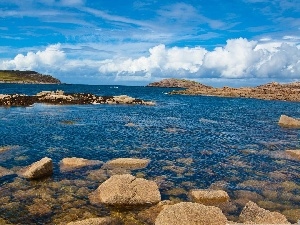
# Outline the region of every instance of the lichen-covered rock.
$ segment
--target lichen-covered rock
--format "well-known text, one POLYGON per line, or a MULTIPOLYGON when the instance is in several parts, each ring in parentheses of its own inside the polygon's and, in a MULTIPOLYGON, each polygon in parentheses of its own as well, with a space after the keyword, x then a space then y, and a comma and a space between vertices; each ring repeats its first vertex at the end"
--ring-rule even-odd
POLYGON ((32 164, 21 171, 20 176, 21 176, 28 179, 37 179, 49 176, 53 173, 53 166, 52 159, 46 157, 32 164))
POLYGON ((107 162, 103 167, 103 168, 107 168, 111 169, 115 168, 120 167, 127 169, 132 169, 130 170, 137 169, 141 169, 147 167, 150 161, 149 159, 145 159, 129 158, 118 158, 107 162))
POLYGON ((192 201, 206 205, 215 205, 220 203, 227 202, 229 199, 228 193, 222 190, 217 190, 205 189, 206 190, 197 189, 195 190, 191 190, 189 194, 192 200, 192 201))
POLYGON ((281 116, 278 123, 280 126, 287 127, 300 128, 300 120, 298 119, 294 119, 296 118, 289 117, 285 115, 281 115, 281 116))
POLYGON ((149 205, 156 204, 161 200, 161 196, 156 183, 142 178, 137 178, 129 174, 125 174, 123 175, 115 175, 111 177, 99 186, 97 190, 90 196, 90 201, 93 203, 103 203, 108 205, 119 206, 149 205))
POLYGON ((118 220, 110 217, 100 217, 98 218, 93 218, 77 221, 71 222, 66 224, 69 225, 116 225, 121 224, 118 220))
POLYGON ((61 160, 60 165, 60 170, 63 171, 69 171, 80 168, 90 166, 101 165, 102 163, 101 161, 97 160, 90 160, 82 158, 70 157, 72 158, 65 158, 61 160))
POLYGON ((177 204, 166 207, 162 210, 158 216, 155 221, 155 225, 209 225, 224 225, 227 223, 227 219, 220 209, 216 207, 212 206, 206 206, 201 204, 188 202, 182 202, 177 204))
POLYGON ((247 223, 266 224, 290 224, 287 220, 285 216, 277 212, 271 212, 260 207, 255 203, 250 201, 245 205, 239 217, 242 222, 247 223))
POLYGON ((286 150, 286 154, 287 153, 291 156, 295 158, 300 160, 300 149, 296 150, 286 150))

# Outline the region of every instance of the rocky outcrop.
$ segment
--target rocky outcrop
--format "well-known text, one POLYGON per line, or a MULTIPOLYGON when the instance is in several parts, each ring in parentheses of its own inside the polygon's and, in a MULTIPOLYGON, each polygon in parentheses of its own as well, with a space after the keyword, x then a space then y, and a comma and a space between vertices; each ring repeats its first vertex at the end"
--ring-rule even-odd
POLYGON ((225 225, 227 221, 225 216, 219 208, 212 206, 206 206, 201 204, 195 203, 186 202, 182 202, 177 204, 165 207, 159 214, 155 221, 155 225, 183 225, 181 224, 188 225, 225 225))
POLYGON ((114 218, 108 217, 101 217, 97 218, 92 218, 78 221, 67 223, 67 225, 117 225, 122 224, 121 222, 114 218))
POLYGON ((5 168, 0 166, 0 178, 6 176, 13 174, 14 174, 14 172, 5 168))
POLYGON ((271 212, 262 208, 261 209, 258 205, 251 201, 249 201, 245 206, 242 211, 239 218, 240 218, 241 222, 247 223, 264 224, 290 224, 287 220, 285 216, 277 212, 271 212))
POLYGON ((299 160, 300 160, 300 149, 296 150, 286 150, 286 153, 295 158, 299 160))
POLYGON ((52 159, 46 157, 30 165, 20 172, 20 176, 21 176, 28 179, 37 179, 49 176, 53 173, 53 166, 52 159))
POLYGON ((62 82, 61 81, 54 77, 49 75, 44 75, 34 71, 28 71, 10 70, 0 70, 0 83, 12 83, 31 84, 59 84, 62 82))
POLYGON ((170 79, 164 79, 158 82, 154 82, 147 85, 147 87, 159 87, 176 88, 189 88, 193 87, 204 88, 213 88, 210 86, 204 85, 195 81, 188 80, 182 79, 168 78, 170 79))
POLYGON ((185 90, 172 91, 170 94, 175 94, 196 95, 212 96, 231 97, 255 98, 259 99, 272 100, 293 101, 300 102, 300 82, 296 82, 287 84, 281 84, 274 82, 255 87, 248 87, 234 88, 228 87, 216 88, 212 88, 192 86, 185 90))
POLYGON ((90 196, 90 201, 93 203, 101 203, 114 206, 133 206, 150 205, 158 203, 162 199, 156 183, 155 182, 146 180, 142 178, 137 178, 133 176, 128 174, 122 175, 115 175, 111 177, 99 186, 97 190, 90 196))
POLYGON ((220 190, 212 190, 208 189, 204 190, 196 189, 197 190, 192 190, 189 192, 190 198, 191 196, 192 201, 206 205, 214 205, 222 203, 229 201, 229 196, 226 191, 220 190))
POLYGON ((109 161, 103 165, 103 168, 112 169, 120 167, 126 169, 132 170, 137 169, 141 169, 147 167, 150 161, 151 160, 146 159, 128 158, 119 158, 109 161))
POLYGON ((147 105, 151 106, 156 104, 150 101, 146 101, 139 99, 133 98, 125 95, 117 96, 98 96, 93 94, 73 93, 66 93, 63 91, 43 91, 33 96, 29 96, 16 94, 10 95, 0 95, 0 106, 29 106, 35 103, 55 104, 62 105, 88 104, 128 104, 133 105, 137 104, 142 105, 147 105))
POLYGON ((300 128, 300 120, 298 119, 293 118, 285 115, 281 115, 280 119, 279 120, 278 124, 283 127, 299 128, 300 128))
POLYGON ((103 162, 98 160, 91 160, 80 158, 72 157, 70 158, 65 158, 61 160, 60 165, 60 170, 63 171, 70 171, 84 167, 91 166, 99 165, 103 164, 103 162))

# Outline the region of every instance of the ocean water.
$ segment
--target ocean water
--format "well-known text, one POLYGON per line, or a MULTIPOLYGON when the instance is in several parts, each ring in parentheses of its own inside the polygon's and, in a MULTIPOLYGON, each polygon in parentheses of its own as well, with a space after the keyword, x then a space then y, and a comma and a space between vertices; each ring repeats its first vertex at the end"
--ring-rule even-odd
POLYGON ((128 224, 148 224, 135 214, 129 216, 128 212, 118 213, 113 209, 92 205, 87 195, 97 188, 104 179, 92 175, 99 167, 62 173, 59 169, 59 161, 66 157, 77 157, 105 161, 121 157, 146 158, 152 160, 147 168, 133 171, 130 173, 155 181, 159 184, 163 200, 188 201, 188 191, 192 189, 213 187, 225 189, 231 197, 231 203, 222 209, 229 218, 235 219, 246 200, 252 200, 265 208, 282 212, 292 221, 296 221, 300 206, 300 162, 285 154, 285 149, 300 149, 300 130, 281 128, 277 123, 281 114, 300 118, 300 103, 251 99, 202 96, 183 96, 165 94, 174 89, 118 86, 66 85, 34 85, 0 84, 0 94, 21 93, 31 95, 43 90, 62 90, 69 92, 92 93, 98 95, 127 95, 145 100, 155 101, 157 106, 123 105, 79 105, 63 106, 36 104, 30 107, 22 107, 0 108, 0 147, 11 147, 11 150, 0 153, 0 166, 16 171, 46 156, 52 158, 54 163, 54 173, 51 178, 40 181, 28 181, 13 175, 0 178, 0 218, 15 224, 62 224, 77 219, 108 215, 121 217, 128 224), (132 122, 135 126, 125 126, 132 122))

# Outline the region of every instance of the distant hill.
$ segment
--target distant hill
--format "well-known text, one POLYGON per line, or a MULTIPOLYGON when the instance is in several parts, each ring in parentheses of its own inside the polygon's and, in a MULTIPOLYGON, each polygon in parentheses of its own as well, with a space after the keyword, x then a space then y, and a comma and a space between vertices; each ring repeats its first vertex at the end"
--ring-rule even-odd
POLYGON ((158 82, 154 82, 147 85, 147 87, 159 87, 176 88, 188 88, 195 87, 208 88, 212 88, 212 87, 204 85, 195 81, 187 80, 183 79, 169 78, 168 79, 164 79, 158 82))
POLYGON ((61 82, 59 79, 55 78, 50 75, 44 75, 34 71, 28 71, 10 70, 0 70, 0 83, 16 83, 35 84, 60 84, 61 82))

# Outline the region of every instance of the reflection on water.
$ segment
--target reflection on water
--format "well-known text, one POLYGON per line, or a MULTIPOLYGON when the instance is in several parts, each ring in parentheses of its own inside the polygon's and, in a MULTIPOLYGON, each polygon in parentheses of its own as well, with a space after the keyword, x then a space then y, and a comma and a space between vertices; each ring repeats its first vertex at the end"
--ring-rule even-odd
POLYGON ((220 206, 229 219, 234 219, 244 205, 250 200, 267 209, 279 211, 286 215, 291 221, 296 222, 300 214, 300 163, 285 154, 283 150, 300 148, 299 129, 282 129, 276 124, 281 114, 300 117, 300 103, 195 96, 173 96, 165 95, 166 89, 138 87, 128 87, 110 88, 110 86, 56 85, 41 86, 35 85, 0 85, 2 93, 8 93, 21 92, 31 94, 44 90, 55 90, 60 89, 70 92, 86 92, 102 95, 115 95, 124 94, 135 97, 156 101, 157 105, 153 107, 145 106, 115 106, 103 105, 81 106, 52 106, 39 104, 26 108, 0 108, 0 166, 16 172, 21 168, 47 156, 54 160, 55 171, 51 178, 40 181, 27 181, 12 174, 0 178, 0 218, 14 224, 64 224, 78 219, 110 215, 123 219, 128 224, 149 224, 141 215, 147 214, 138 210, 122 211, 98 205, 92 205, 87 196, 112 174, 130 172, 134 175, 157 181, 164 200, 181 201, 188 200, 187 194, 189 190, 196 188, 210 188, 227 190, 232 201, 220 206), (96 167, 68 172, 59 172, 59 161, 66 157, 76 157, 104 161, 121 157, 147 158, 152 160, 147 168, 133 171, 105 170, 96 167))

